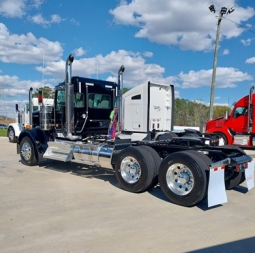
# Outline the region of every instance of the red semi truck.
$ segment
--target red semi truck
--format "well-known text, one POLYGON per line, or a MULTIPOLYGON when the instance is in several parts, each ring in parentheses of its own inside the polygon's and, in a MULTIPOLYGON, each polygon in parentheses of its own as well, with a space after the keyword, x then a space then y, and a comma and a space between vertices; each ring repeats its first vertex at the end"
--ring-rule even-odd
POLYGON ((210 120, 206 123, 206 133, 216 133, 220 137, 220 141, 221 145, 236 145, 242 147, 255 147, 255 126, 254 119, 255 111, 254 113, 255 107, 254 108, 255 100, 255 94, 253 93, 254 87, 253 85, 250 89, 250 94, 240 99, 234 106, 230 114, 226 113, 225 117, 221 117, 210 120))

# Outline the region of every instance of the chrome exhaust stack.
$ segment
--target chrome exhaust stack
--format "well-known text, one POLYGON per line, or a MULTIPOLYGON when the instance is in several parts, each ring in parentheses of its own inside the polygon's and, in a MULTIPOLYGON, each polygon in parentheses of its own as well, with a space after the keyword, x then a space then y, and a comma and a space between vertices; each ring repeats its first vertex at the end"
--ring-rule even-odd
POLYGON ((29 125, 32 126, 32 112, 33 108, 32 93, 33 89, 34 88, 30 87, 29 92, 29 125))
POLYGON ((118 107, 118 129, 117 127, 119 134, 122 131, 123 127, 123 108, 122 103, 123 87, 123 74, 125 70, 124 64, 123 66, 122 64, 118 72, 118 96, 119 100, 118 107))
POLYGON ((250 89, 249 98, 248 113, 248 133, 251 133, 252 132, 253 118, 253 111, 252 96, 254 89, 254 85, 252 85, 252 87, 250 89))
POLYGON ((74 58, 72 54, 71 53, 66 61, 66 67, 65 86, 65 94, 66 98, 65 99, 66 103, 65 104, 66 124, 65 126, 66 130, 66 137, 71 140, 77 140, 81 138, 80 136, 73 136, 72 134, 74 130, 74 95, 73 97, 74 91, 74 87, 72 83, 71 84, 72 72, 72 65, 74 58))

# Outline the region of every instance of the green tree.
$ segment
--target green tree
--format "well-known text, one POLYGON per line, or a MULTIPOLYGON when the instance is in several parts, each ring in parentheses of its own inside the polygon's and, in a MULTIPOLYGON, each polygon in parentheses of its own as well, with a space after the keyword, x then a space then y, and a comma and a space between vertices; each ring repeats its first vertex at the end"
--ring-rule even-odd
POLYGON ((123 94, 130 90, 131 89, 125 88, 123 88, 123 94))
POLYGON ((174 125, 185 126, 192 126, 199 127, 202 132, 203 128, 203 127, 208 119, 209 119, 209 107, 204 104, 203 102, 198 101, 190 101, 186 99, 182 99, 177 98, 175 101, 174 121, 174 125))
POLYGON ((49 87, 50 86, 45 86, 38 89, 38 87, 33 93, 33 97, 38 97, 39 90, 42 90, 43 92, 43 97, 46 98, 54 98, 54 89, 49 87))
POLYGON ((228 106, 214 106, 213 109, 213 118, 217 118, 220 117, 225 116, 227 110, 230 114, 231 110, 228 106))

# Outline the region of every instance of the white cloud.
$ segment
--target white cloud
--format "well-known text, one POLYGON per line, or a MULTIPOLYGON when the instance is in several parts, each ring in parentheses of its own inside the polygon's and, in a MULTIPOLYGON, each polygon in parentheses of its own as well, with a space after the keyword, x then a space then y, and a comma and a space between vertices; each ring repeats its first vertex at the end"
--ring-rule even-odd
POLYGON ((44 0, 32 0, 31 3, 31 5, 35 7, 37 9, 46 1, 44 0))
POLYGON ((43 62, 43 56, 45 61, 53 61, 58 60, 62 57, 63 49, 58 41, 53 42, 41 37, 42 38, 36 38, 32 33, 22 34, 21 35, 17 34, 12 34, 4 24, 0 22, 0 61, 7 63, 32 64, 39 64, 43 62))
POLYGON ((47 87, 53 88, 58 84, 59 80, 53 79, 45 79, 40 81, 38 80, 21 80, 19 77, 15 76, 4 75, 0 75, 1 100, 0 101, 0 115, 5 115, 5 111, 7 112, 7 116, 10 117, 15 118, 15 104, 18 103, 21 110, 23 110, 24 106, 24 103, 28 101, 28 96, 30 87, 32 87, 34 91, 39 88, 45 86, 49 86, 47 87), (2 108, 3 104, 4 103, 6 108, 2 108))
POLYGON ((180 91, 176 91, 175 89, 175 99, 178 98, 180 98, 180 91))
MULTIPOLYGON (((128 3, 124 1, 114 9, 110 10, 110 14, 112 14, 116 23, 120 25, 131 25, 137 27, 138 30, 134 37, 141 38, 146 38, 153 42, 170 46, 176 46, 183 50, 206 51, 214 49, 214 45, 216 35, 217 19, 213 14, 209 12, 208 6, 212 5, 210 0, 195 0, 197 1, 185 0, 180 1, 172 0, 163 0, 159 1, 155 0, 134 0, 128 3), (194 3, 196 6, 195 11, 190 11, 194 9, 194 3)), ((222 20, 223 25, 221 27, 221 39, 226 38, 228 39, 239 36, 244 30, 235 24, 246 21, 255 15, 255 10, 249 7, 243 8, 237 5, 234 0, 226 0, 224 3, 225 6, 235 7, 235 12, 231 15, 231 19, 235 22, 231 22, 227 20, 222 20)), ((222 5, 222 0, 215 0, 214 4, 218 13, 222 5)))
POLYGON ((0 0, 0 15, 1 15, 8 18, 22 18, 27 12, 27 10, 35 8, 37 9, 41 6, 44 1, 45 0, 0 0))
POLYGON ((78 26, 79 26, 79 22, 73 18, 71 18, 70 21, 72 23, 78 26))
MULTIPOLYGON (((219 88, 231 88, 236 87, 238 82, 247 81, 247 80, 251 80, 253 79, 251 75, 242 72, 237 69, 233 68, 229 68, 219 67, 216 70, 216 87, 219 88)), ((181 86, 183 88, 196 88, 203 87, 207 86, 207 87, 211 86, 212 72, 211 68, 210 70, 190 71, 187 74, 182 72, 178 75, 178 82, 181 86)))
POLYGON ((6 113, 8 117, 15 118, 15 104, 18 103, 21 110, 23 110, 24 104, 28 99, 29 88, 31 87, 35 90, 38 88, 45 86, 49 86, 49 87, 53 88, 53 84, 57 84, 56 80, 50 80, 52 79, 41 81, 35 80, 37 81, 27 80, 20 80, 19 77, 15 76, 4 75, 0 75, 1 98, 0 105, 0 115, 5 115, 6 113))
POLYGON ((252 58, 248 58, 245 62, 246 63, 251 64, 255 63, 255 57, 250 57, 252 58))
POLYGON ((33 16, 29 16, 28 19, 30 21, 33 23, 40 25, 41 25, 46 28, 50 26, 55 23, 59 23, 63 21, 63 19, 59 16, 61 15, 55 14, 51 15, 51 18, 48 20, 42 16, 43 15, 39 13, 39 14, 33 16))
MULTIPOLYGON (((111 81, 117 81, 117 74, 119 67, 123 64, 125 65, 124 80, 125 87, 131 88, 138 84, 150 81, 173 84, 177 87, 180 87, 186 89, 190 88, 211 87, 212 69, 206 70, 194 71, 192 70, 187 73, 182 72, 175 76, 170 76, 164 77, 165 69, 159 65, 155 64, 147 64, 141 53, 136 53, 123 50, 113 51, 105 56, 101 55, 98 55, 94 57, 88 58, 75 59, 73 63, 73 75, 76 75, 88 77, 92 77, 97 74, 107 76, 104 79, 111 81)), ((252 76, 237 69, 233 68, 228 68, 218 67, 216 71, 216 86, 219 88, 232 88, 237 86, 237 83, 249 80, 252 80, 252 76)), ((47 63, 44 70, 46 74, 58 78, 64 79, 65 60, 53 62, 47 63)), ((36 70, 42 72, 44 68, 40 67, 36 67, 36 70)))
POLYGON ((230 49, 224 49, 222 54, 224 55, 228 55, 230 53, 229 50, 230 49))
POLYGON ((9 18, 20 18, 25 15, 26 11, 25 10, 26 4, 25 6, 26 0, 1 0, 0 3, 0 15, 2 15, 9 18))
POLYGON ((251 43, 253 39, 254 41, 254 38, 250 39, 252 38, 250 38, 246 40, 242 39, 241 42, 244 46, 249 46, 251 43))
POLYGON ((4 75, 0 75, 0 81, 1 87, 6 91, 4 92, 7 96, 12 97, 14 97, 18 95, 25 95, 26 97, 28 96, 28 92, 30 87, 33 87, 33 89, 39 88, 43 86, 47 86, 52 87, 52 82, 48 82, 47 80, 42 81, 22 80, 20 80, 19 77, 15 76, 4 75))
MULTIPOLYGON (((165 72, 164 68, 156 64, 146 64, 145 60, 140 53, 136 53, 130 52, 123 50, 113 51, 105 56, 99 55, 91 58, 87 58, 75 59, 73 63, 73 75, 77 75, 81 76, 90 77, 97 74, 102 75, 108 75, 107 80, 112 81, 117 81, 117 73, 121 65, 125 64, 125 69, 124 76, 128 76, 126 77, 125 82, 126 87, 133 87, 140 83, 146 82, 150 80, 156 80, 160 81, 165 80, 163 77, 163 73, 165 72)), ((44 70, 46 75, 50 75, 56 78, 63 77, 64 79, 65 60, 55 62, 47 63, 44 70)), ((42 72, 44 68, 40 67, 36 67, 36 70, 42 72)), ((171 78, 166 80, 171 82, 171 78)))
POLYGON ((74 51, 75 56, 79 57, 84 55, 85 53, 86 55, 86 51, 81 47, 80 47, 76 49, 74 49, 73 53, 74 51))
POLYGON ((150 58, 153 57, 153 53, 151 52, 150 52, 147 51, 143 53, 143 56, 146 57, 150 58))

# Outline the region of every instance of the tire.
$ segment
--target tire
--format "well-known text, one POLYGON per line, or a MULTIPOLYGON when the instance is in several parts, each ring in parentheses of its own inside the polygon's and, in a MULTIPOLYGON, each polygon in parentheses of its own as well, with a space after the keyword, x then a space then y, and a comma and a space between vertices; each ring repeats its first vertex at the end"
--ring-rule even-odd
POLYGON ((8 130, 7 137, 8 135, 9 142, 14 143, 18 142, 17 141, 17 137, 16 139, 14 128, 13 127, 9 127, 8 130))
POLYGON ((168 156, 163 160, 159 169, 159 175, 158 175, 160 186, 162 190, 165 195, 172 203, 183 206, 193 206, 200 202, 204 197, 206 193, 207 184, 207 180, 205 170, 202 168, 205 166, 205 162, 195 154, 183 151, 172 154, 168 156))
POLYGON ((147 190, 152 183, 154 176, 156 172, 155 163, 153 158, 149 152, 143 148, 139 147, 128 147, 123 150, 118 154, 118 158, 116 159, 115 168, 115 173, 117 180, 119 184, 124 190, 135 193, 143 192, 147 190))
POLYGON ((210 166, 208 165, 212 164, 212 160, 206 155, 203 154, 203 153, 193 150, 187 150, 189 151, 184 151, 190 153, 191 153, 197 156, 198 158, 203 160, 204 164, 203 168, 206 174, 207 182, 205 194, 202 200, 206 199, 208 194, 209 174, 210 176, 210 166))
POLYGON ((26 136, 26 137, 23 138, 20 143, 20 152, 21 162, 25 165, 29 166, 33 166, 38 164, 38 159, 35 152, 36 152, 34 147, 33 143, 30 138, 26 136))
POLYGON ((222 146, 222 145, 225 146, 223 145, 228 145, 227 137, 222 133, 218 132, 215 132, 215 135, 216 133, 219 137, 219 139, 222 139, 222 144, 220 145, 220 144, 219 142, 219 146, 222 146))
POLYGON ((238 185, 242 184, 245 180, 246 179, 245 174, 245 172, 243 172, 239 182, 238 185))
POLYGON ((228 176, 226 170, 225 172, 225 188, 226 190, 230 190, 234 188, 236 186, 242 183, 245 179, 245 175, 243 171, 240 171, 232 173, 230 174, 232 175, 228 176))
POLYGON ((155 187, 158 183, 158 171, 161 163, 161 159, 158 153, 152 148, 148 146, 147 146, 144 145, 139 147, 143 149, 151 155, 154 161, 154 174, 153 179, 151 183, 148 187, 147 190, 149 190, 155 187))
MULTIPOLYGON (((235 172, 227 179, 227 173, 225 170, 225 189, 228 190, 232 189, 236 186, 242 183, 245 179, 245 177, 244 172, 238 171, 240 172, 235 172)), ((208 181, 209 184, 209 176, 210 170, 209 166, 212 162, 211 159, 207 156, 202 154, 202 153, 194 151, 187 151, 190 152, 196 152, 207 164, 208 165, 206 170, 205 170, 208 181)), ((238 147, 233 146, 235 150, 236 149, 243 153, 243 150, 238 147)), ((205 197, 207 197, 207 195, 206 193, 205 197)), ((229 147, 228 145, 227 147, 229 147)), ((206 192, 207 194, 207 190, 206 192)))

